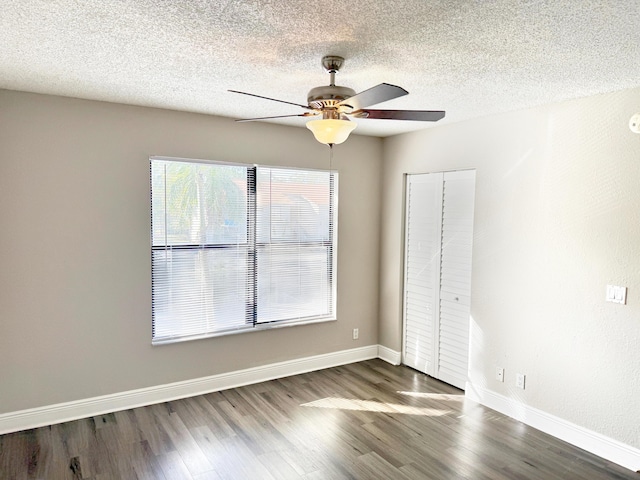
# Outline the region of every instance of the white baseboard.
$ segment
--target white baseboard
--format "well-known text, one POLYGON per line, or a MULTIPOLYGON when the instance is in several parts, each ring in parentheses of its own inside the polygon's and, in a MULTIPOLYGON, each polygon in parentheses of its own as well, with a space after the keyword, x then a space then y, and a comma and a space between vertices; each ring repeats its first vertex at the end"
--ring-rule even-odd
POLYGON ((145 388, 47 406, 0 414, 0 434, 40 427, 152 404, 159 403, 242 386, 308 372, 371 359, 378 357, 379 345, 369 346, 287 361, 221 374, 163 385, 145 388))
POLYGON ((613 439, 570 422, 512 399, 468 383, 465 392, 466 397, 499 412, 582 449, 636 472, 640 472, 640 450, 613 439))
POLYGON ((378 345, 378 357, 383 360, 393 365, 400 365, 401 361, 401 352, 395 351, 389 348, 382 345, 378 345))

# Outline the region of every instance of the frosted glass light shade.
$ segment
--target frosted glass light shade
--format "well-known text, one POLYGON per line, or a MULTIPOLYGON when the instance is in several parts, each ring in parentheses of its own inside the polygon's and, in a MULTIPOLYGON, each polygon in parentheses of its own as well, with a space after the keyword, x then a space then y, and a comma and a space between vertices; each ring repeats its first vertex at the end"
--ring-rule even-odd
POLYGON ((307 128, 312 131, 317 141, 324 144, 339 144, 344 142, 352 131, 356 128, 357 124, 348 120, 330 119, 323 119, 319 120, 313 120, 306 123, 307 128))

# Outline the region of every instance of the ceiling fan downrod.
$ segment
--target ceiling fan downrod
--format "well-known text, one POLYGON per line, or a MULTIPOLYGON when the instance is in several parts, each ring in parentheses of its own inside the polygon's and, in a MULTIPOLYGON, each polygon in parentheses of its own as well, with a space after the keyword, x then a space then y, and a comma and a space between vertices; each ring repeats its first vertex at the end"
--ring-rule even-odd
POLYGON ((328 55, 323 57, 321 62, 323 67, 330 75, 330 86, 335 86, 335 77, 336 73, 338 73, 344 62, 344 58, 339 56, 328 55))

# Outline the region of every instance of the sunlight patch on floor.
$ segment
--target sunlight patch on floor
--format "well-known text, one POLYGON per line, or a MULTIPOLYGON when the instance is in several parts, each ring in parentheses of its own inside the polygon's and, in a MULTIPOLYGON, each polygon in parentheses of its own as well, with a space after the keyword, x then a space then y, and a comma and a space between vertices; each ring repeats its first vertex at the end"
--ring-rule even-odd
POLYGON ((380 402, 376 401, 329 397, 304 404, 300 406, 307 407, 359 411, 363 411, 387 413, 394 413, 410 415, 429 416, 442 416, 452 413, 452 410, 433 408, 417 407, 404 405, 380 402))

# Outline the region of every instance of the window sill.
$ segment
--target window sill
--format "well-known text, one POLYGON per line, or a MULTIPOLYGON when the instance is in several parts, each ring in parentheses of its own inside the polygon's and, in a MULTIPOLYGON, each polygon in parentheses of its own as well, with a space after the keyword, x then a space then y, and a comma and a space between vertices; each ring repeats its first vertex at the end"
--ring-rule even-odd
POLYGON ((270 330, 298 326, 338 321, 335 317, 326 318, 325 317, 306 320, 293 320, 287 321, 267 322, 253 326, 242 327, 237 329, 201 334, 179 337, 152 340, 152 346, 157 346, 217 337, 270 330))

